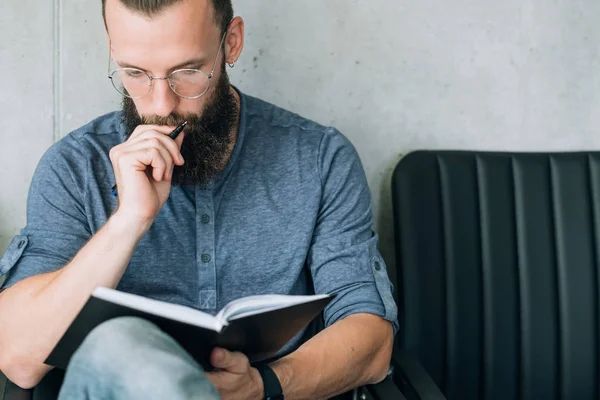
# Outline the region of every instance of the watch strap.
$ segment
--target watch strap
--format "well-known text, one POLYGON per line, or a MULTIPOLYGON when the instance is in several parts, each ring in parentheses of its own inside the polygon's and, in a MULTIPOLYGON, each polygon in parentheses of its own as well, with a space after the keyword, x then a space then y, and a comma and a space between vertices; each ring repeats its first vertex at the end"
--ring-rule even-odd
POLYGON ((281 385, 277 376, 270 366, 266 364, 259 364, 255 366, 260 374, 263 381, 264 386, 264 390, 265 400, 284 400, 283 392, 281 385))

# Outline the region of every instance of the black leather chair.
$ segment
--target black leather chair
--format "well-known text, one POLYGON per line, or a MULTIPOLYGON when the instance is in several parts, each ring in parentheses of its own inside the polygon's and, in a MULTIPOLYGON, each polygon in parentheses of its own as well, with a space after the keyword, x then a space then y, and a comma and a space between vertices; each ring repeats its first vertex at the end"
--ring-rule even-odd
POLYGON ((600 274, 598 269, 600 254, 600 152, 554 153, 527 153, 419 151, 408 154, 398 164, 393 176, 393 197, 401 326, 396 344, 416 357, 448 399, 523 399, 600 399, 600 274))

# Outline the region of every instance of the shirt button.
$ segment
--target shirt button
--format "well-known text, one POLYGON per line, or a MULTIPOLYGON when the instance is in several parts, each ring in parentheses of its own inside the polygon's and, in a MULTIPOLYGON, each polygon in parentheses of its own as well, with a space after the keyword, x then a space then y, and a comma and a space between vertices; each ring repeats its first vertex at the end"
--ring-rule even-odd
POLYGON ((208 224, 210 222, 210 218, 209 215, 205 214, 204 213, 201 217, 201 222, 204 224, 208 224))
POLYGON ((209 263, 211 259, 211 256, 208 254, 203 254, 201 257, 202 262, 207 263, 209 263))
POLYGON ((380 263, 376 261, 374 264, 375 270, 380 271, 381 269, 381 265, 380 263))

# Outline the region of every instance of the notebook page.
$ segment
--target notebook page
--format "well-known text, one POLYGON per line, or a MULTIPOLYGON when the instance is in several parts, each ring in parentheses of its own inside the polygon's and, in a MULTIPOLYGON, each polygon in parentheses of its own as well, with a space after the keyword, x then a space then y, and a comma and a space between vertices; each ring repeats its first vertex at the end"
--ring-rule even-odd
POLYGON ((191 308, 175 304, 168 303, 133 294, 127 293, 104 287, 97 287, 93 293, 94 297, 138 310, 185 323, 215 330, 220 331, 222 325, 211 315, 191 308))
POLYGON ((251 296, 235 300, 227 304, 219 313, 216 317, 219 320, 225 322, 248 316, 274 310, 329 297, 329 295, 263 295, 251 296))

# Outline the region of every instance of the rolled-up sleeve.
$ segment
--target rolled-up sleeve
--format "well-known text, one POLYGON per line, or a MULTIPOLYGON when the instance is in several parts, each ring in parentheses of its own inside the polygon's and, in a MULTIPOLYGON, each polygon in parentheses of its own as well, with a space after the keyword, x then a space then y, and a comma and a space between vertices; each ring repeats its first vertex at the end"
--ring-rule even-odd
POLYGON ((57 270, 70 262, 91 236, 83 204, 81 161, 78 157, 77 150, 70 138, 65 138, 51 147, 44 155, 40 161, 33 176, 29 191, 27 203, 27 225, 13 239, 0 260, 0 275, 6 278, 0 287, 1 291, 28 277, 57 270))
POLYGON ((308 258, 310 268, 316 293, 335 293, 336 297, 328 306, 323 314, 326 327, 350 315, 360 313, 368 313, 380 316, 393 323, 395 332, 398 328, 397 319, 397 308, 393 295, 393 287, 389 279, 384 261, 377 248, 378 237, 372 230, 371 196, 362 164, 356 151, 350 142, 340 133, 332 129, 325 134, 321 141, 318 160, 322 189, 322 195, 319 213, 308 258))

